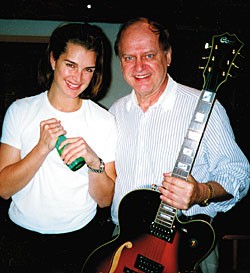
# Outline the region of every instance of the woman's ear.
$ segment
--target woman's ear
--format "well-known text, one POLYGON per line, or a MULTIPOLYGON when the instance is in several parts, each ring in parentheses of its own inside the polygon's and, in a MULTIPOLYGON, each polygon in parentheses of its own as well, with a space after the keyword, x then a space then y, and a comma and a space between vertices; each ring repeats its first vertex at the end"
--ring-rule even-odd
POLYGON ((50 62, 52 70, 55 70, 55 66, 56 62, 53 56, 53 54, 51 51, 50 56, 50 62))

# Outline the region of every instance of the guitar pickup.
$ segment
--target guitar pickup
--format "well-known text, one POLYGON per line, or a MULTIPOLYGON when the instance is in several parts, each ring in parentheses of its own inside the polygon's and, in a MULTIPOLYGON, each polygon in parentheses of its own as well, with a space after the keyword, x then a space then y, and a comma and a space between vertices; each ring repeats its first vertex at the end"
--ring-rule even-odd
POLYGON ((156 237, 164 240, 170 243, 172 243, 174 238, 174 236, 176 232, 173 228, 168 228, 155 222, 152 222, 150 226, 150 234, 151 234, 156 237))
POLYGON ((126 267, 124 267, 123 273, 138 273, 138 272, 133 270, 126 267))
POLYGON ((135 268, 137 268, 141 271, 147 273, 152 273, 150 272, 158 273, 162 273, 164 268, 162 265, 144 256, 139 254, 137 257, 135 264, 135 268))

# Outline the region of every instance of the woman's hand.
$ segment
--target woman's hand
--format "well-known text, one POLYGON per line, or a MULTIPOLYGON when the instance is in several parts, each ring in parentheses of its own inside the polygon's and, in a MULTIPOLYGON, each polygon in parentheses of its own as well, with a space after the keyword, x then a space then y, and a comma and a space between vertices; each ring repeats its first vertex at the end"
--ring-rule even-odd
POLYGON ((62 141, 59 147, 59 149, 64 148, 62 152, 61 157, 65 164, 70 164, 76 159, 80 157, 84 158, 87 165, 88 165, 94 169, 99 169, 100 161, 98 156, 97 155, 82 137, 76 137, 72 138, 67 138, 66 140, 62 141))
POLYGON ((39 140, 38 145, 46 154, 47 151, 47 153, 54 149, 55 145, 57 140, 60 135, 66 134, 66 132, 61 124, 62 123, 58 120, 54 118, 50 118, 52 119, 45 120, 40 123, 40 136, 39 140))

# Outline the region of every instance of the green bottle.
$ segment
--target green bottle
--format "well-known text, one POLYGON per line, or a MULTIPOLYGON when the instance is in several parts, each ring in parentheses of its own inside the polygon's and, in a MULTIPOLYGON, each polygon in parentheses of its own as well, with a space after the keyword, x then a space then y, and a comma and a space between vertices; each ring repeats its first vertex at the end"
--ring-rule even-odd
MULTIPOLYGON (((72 171, 76 171, 82 167, 85 163, 85 161, 83 157, 79 157, 70 164, 68 165, 67 163, 67 165, 72 171)), ((66 145, 60 149, 59 150, 60 143, 66 139, 65 135, 60 135, 62 136, 59 136, 57 140, 56 145, 55 145, 59 155, 61 156, 62 152, 66 145)))

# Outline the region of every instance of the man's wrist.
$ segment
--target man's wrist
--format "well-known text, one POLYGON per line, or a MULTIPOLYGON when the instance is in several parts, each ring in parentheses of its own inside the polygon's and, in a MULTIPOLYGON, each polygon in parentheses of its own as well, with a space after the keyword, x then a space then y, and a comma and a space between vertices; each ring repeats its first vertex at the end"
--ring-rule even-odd
POLYGON ((214 196, 214 189, 210 183, 204 183, 204 185, 206 185, 208 191, 207 196, 207 198, 198 204, 202 207, 208 206, 213 198, 214 196))

